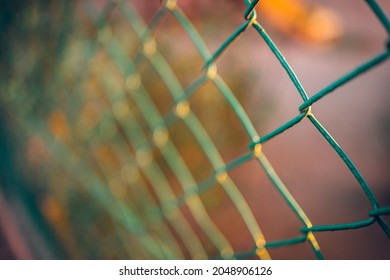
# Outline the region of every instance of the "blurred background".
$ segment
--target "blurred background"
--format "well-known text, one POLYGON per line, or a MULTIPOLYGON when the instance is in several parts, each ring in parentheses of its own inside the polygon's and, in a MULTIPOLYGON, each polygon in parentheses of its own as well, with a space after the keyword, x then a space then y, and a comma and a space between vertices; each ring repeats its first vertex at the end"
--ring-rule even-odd
MULTIPOLYGON (((2 1, 0 13, 1 36, 0 74, 0 259, 132 259, 213 257, 223 255, 196 218, 198 213, 203 221, 210 220, 230 245, 235 254, 253 249, 254 241, 240 214, 220 184, 216 183, 202 192, 195 207, 183 203, 171 216, 164 214, 165 206, 183 194, 183 184, 159 147, 168 141, 175 146, 173 157, 193 182, 201 183, 216 172, 183 119, 173 122, 166 128, 151 130, 157 116, 166 116, 168 124, 173 111, 186 113, 186 107, 174 107, 177 99, 148 58, 157 52, 170 67, 183 89, 189 88, 202 74, 203 60, 187 32, 168 11, 153 34, 155 40, 144 45, 139 36, 161 7, 160 1, 118 1, 118 5, 102 1, 2 1)), ((366 61, 383 52, 389 39, 383 27, 364 1, 297 1, 263 1, 257 9, 258 19, 286 58, 310 96, 366 61)), ((263 150, 277 173, 315 226, 365 220, 371 207, 361 188, 343 162, 307 119, 264 144, 263 150)), ((314 104, 312 111, 350 157, 370 186, 382 207, 390 205, 390 179, 388 170, 390 162, 389 63, 385 61, 314 104)), ((302 100, 280 64, 255 30, 249 29, 216 61, 218 72, 243 107, 261 137, 296 116, 302 100)), ((299 236, 302 225, 271 183, 258 163, 252 159, 228 174, 241 193, 267 241, 283 240, 299 236)), ((248 152, 249 139, 235 113, 212 82, 204 82, 187 101, 226 164, 248 152)), ((178 0, 177 4, 199 33, 212 54, 244 21, 245 1, 178 0)), ((376 223, 363 229, 315 233, 326 259, 390 259, 390 240, 376 223)), ((312 259, 316 257, 306 242, 268 250, 274 259, 312 259)), ((390 1, 378 1, 386 14, 390 15, 390 1)))

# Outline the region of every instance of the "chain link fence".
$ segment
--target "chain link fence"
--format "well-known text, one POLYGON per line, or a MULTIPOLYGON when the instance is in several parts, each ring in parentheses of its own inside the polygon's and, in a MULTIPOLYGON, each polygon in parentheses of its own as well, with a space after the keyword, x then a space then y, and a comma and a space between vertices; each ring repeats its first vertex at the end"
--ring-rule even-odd
MULTIPOLYGON (((32 232, 28 239, 35 256, 67 258, 196 259, 216 258, 229 259, 255 258, 271 259, 273 250, 308 245, 314 258, 325 258, 318 235, 325 232, 348 231, 378 226, 385 237, 383 247, 389 247, 390 230, 385 218, 390 212, 390 206, 380 204, 377 197, 354 163, 315 115, 315 106, 348 82, 352 82, 388 59, 390 54, 388 40, 383 51, 313 94, 308 94, 282 52, 264 29, 256 10, 262 10, 262 1, 245 1, 246 7, 238 5, 242 12, 242 22, 217 47, 209 48, 193 23, 181 9, 181 1, 168 0, 161 3, 155 15, 146 23, 138 11, 141 5, 135 1, 66 1, 56 4, 36 3, 15 13, 15 19, 3 17, 3 23, 21 21, 4 36, 8 47, 3 54, 2 106, 7 126, 4 131, 3 171, 3 193, 14 213, 19 213, 24 224, 21 231, 32 232), (267 143, 306 122, 312 125, 338 156, 355 180, 370 206, 362 219, 339 223, 320 224, 312 221, 311 213, 307 212, 266 156, 267 143), (258 124, 246 108, 244 86, 235 82, 246 77, 234 77, 232 82, 220 74, 219 64, 247 32, 255 32, 260 47, 268 47, 302 99, 294 117, 268 133, 259 133, 258 124), (285 211, 298 220, 291 236, 269 240, 261 220, 273 220, 273 213, 260 213, 238 178, 249 175, 245 168, 254 163, 258 165, 249 171, 264 174, 263 182, 253 182, 252 192, 267 194, 262 185, 270 184, 287 207, 285 211), (184 41, 176 39, 180 31, 186 34, 184 41), (216 211, 220 205, 225 205, 225 211, 216 211)), ((386 32, 390 35, 390 24, 385 12, 376 1, 364 1, 386 32)), ((308 166, 308 172, 312 169, 326 169, 332 166, 308 166)), ((294 249, 283 257, 294 258, 294 252, 302 249, 294 249)), ((231 65, 224 73, 241 71, 231 65)), ((222 23, 214 21, 215 29, 222 23)), ((306 174, 294 174, 302 178, 306 174)))

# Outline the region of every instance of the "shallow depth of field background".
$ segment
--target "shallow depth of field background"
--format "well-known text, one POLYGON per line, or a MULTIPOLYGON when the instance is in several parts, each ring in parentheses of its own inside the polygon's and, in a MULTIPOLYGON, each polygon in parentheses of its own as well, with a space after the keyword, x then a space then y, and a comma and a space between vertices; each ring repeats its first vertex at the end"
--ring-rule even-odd
MULTIPOLYGON (((108 259, 127 258, 150 258, 137 246, 137 240, 113 218, 109 211, 97 203, 81 185, 64 166, 61 156, 55 158, 50 151, 59 142, 66 143, 75 156, 62 150, 63 161, 84 165, 103 182, 116 199, 141 207, 140 194, 146 191, 131 191, 132 179, 125 180, 130 172, 117 159, 118 154, 125 157, 134 153, 119 141, 122 133, 115 123, 105 118, 105 112, 110 111, 105 93, 124 88, 126 81, 101 45, 88 61, 84 61, 86 53, 85 48, 89 41, 115 37, 127 50, 129 57, 136 55, 139 46, 134 32, 116 7, 107 18, 111 30, 98 33, 92 19, 102 11, 105 1, 59 1, 51 4, 31 1, 4 1, 1 16, 2 33, 1 38, 0 117, 0 255, 0 259, 27 258, 108 259)), ((370 206, 362 190, 339 157, 307 120, 303 121, 265 144, 263 150, 276 171, 314 224, 337 224, 365 219, 370 206)), ((390 63, 386 61, 313 105, 313 110, 318 118, 349 156, 361 172, 382 205, 390 205, 390 115, 389 111, 390 63)), ((258 18, 292 67, 310 96, 362 63, 383 51, 387 34, 363 1, 333 1, 307 1, 306 9, 316 4, 332 12, 339 28, 337 37, 330 41, 317 41, 283 29, 273 20, 264 16, 259 8, 258 18)), ((244 107, 260 136, 269 132, 297 115, 301 99, 284 71, 269 49, 254 30, 249 30, 223 54, 217 62, 218 72, 244 107)), ((255 161, 250 161, 229 174, 244 196, 268 240, 279 240, 298 236, 301 225, 255 161)), ((237 118, 214 87, 206 84, 190 100, 191 107, 217 146, 226 163, 247 152, 248 140, 237 118)), ((199 1, 179 0, 178 4, 197 29, 212 53, 244 21, 245 1, 199 1)), ((390 259, 390 242, 378 224, 366 228, 336 232, 315 233, 326 259, 390 259)), ((156 33, 157 48, 166 59, 185 89, 201 74, 203 63, 194 46, 178 23, 168 14, 156 33)), ((201 199, 211 218, 231 243, 236 253, 248 250, 254 245, 250 235, 232 204, 220 188, 215 187, 202 194, 201 199)), ((199 181, 213 172, 187 130, 180 123, 170 130, 173 140, 194 176, 199 181)), ((143 83, 162 114, 171 110, 172 100, 164 84, 146 62, 138 67, 143 83)), ((308 243, 268 250, 274 259, 315 259, 308 243)), ((147 24, 160 7, 159 1, 134 1, 129 1, 147 24)), ((181 211, 206 247, 211 258, 218 252, 206 240, 184 206, 181 211)), ((175 194, 181 194, 178 182, 166 167, 167 176, 175 194)), ((378 1, 389 16, 390 2, 378 1)), ((136 119, 139 113, 132 102, 128 103, 136 119)), ((142 128, 147 132, 145 121, 140 121, 142 128)))

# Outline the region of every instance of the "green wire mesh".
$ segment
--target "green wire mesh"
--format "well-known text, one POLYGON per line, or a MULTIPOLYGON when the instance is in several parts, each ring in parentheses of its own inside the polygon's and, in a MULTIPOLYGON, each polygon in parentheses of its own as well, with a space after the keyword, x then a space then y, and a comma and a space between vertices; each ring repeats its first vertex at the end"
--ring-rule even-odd
MULTIPOLYGON (((272 249, 308 244, 317 259, 324 258, 317 235, 321 232, 354 230, 377 225, 390 240, 390 230, 385 218, 390 212, 390 206, 381 206, 369 185, 349 157, 315 116, 312 106, 342 86, 387 60, 390 54, 388 42, 384 51, 310 96, 306 92, 287 60, 260 23, 254 7, 261 6, 261 1, 245 1, 247 8, 243 13, 243 23, 212 53, 194 26, 180 7, 180 1, 169 0, 161 2, 161 7, 147 25, 128 1, 109 1, 102 6, 101 2, 82 1, 76 4, 70 2, 53 7, 54 19, 63 23, 60 30, 50 30, 49 19, 40 21, 34 18, 34 11, 25 20, 37 30, 47 30, 37 34, 33 44, 49 44, 49 50, 43 47, 28 50, 35 59, 44 63, 22 62, 20 66, 24 75, 13 77, 6 87, 2 102, 11 114, 11 121, 21 128, 32 149, 41 151, 39 155, 45 157, 45 164, 26 170, 36 185, 46 186, 42 193, 48 193, 40 207, 44 217, 51 224, 58 243, 63 244, 65 255, 72 258, 199 259, 215 258, 230 259, 252 258, 267 259, 272 258, 272 249), (303 122, 310 122, 335 151, 356 180, 371 206, 364 219, 341 224, 316 224, 295 198, 265 155, 263 145, 303 122), (232 45, 240 43, 240 37, 249 30, 254 30, 262 40, 259 44, 268 46, 295 87, 302 101, 295 117, 268 133, 260 134, 242 104, 240 94, 232 89, 219 74, 216 65, 232 45), (265 172, 270 182, 299 221, 300 225, 295 236, 277 240, 268 239, 258 218, 263 213, 256 213, 231 174, 251 162, 257 162, 259 172, 265 172), (160 37, 166 19, 185 31, 200 58, 187 63, 197 63, 198 73, 186 75, 178 72, 158 42, 167 38, 160 37), (204 117, 199 115, 206 105, 197 105, 197 96, 201 92, 218 97, 218 102, 226 102, 230 119, 238 119, 239 129, 232 128, 238 140, 218 138, 218 125, 212 133, 204 117), (212 213, 213 205, 221 196, 226 198, 239 216, 242 234, 252 246, 244 250, 236 250, 236 242, 221 229, 212 213), (228 161, 221 151, 225 141, 239 141, 247 143, 247 151, 228 161), (104 247, 95 243, 104 239, 104 247), (76 250, 82 244, 82 252, 76 250), (39 176, 30 175, 39 172, 39 176)), ((378 2, 366 0, 367 4, 390 36, 390 22, 378 2)), ((183 58, 180 69, 185 72, 187 58, 183 58)), ((173 29, 169 44, 176 44, 173 29)), ((48 229, 44 238, 47 242, 51 233, 48 229)), ((16 61, 18 53, 14 51, 12 60, 16 61)), ((19 140, 21 148, 29 145, 19 140)), ((255 191, 263 192, 260 184, 255 191)), ((222 219, 231 219, 227 213, 222 219)))

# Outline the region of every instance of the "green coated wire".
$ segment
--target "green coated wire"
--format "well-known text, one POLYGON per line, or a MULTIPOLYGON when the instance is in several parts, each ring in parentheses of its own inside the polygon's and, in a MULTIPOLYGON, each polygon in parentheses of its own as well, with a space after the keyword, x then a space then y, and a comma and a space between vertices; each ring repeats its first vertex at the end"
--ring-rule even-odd
MULTIPOLYGON (((56 158, 75 179, 80 181, 82 186, 85 186, 87 191, 108 210, 112 217, 119 222, 128 230, 138 237, 143 245, 151 254, 158 258, 171 258, 169 252, 159 246, 151 235, 149 235, 144 227, 144 223, 127 207, 122 204, 122 202, 117 200, 114 202, 111 195, 107 190, 104 183, 84 164, 80 162, 77 162, 77 157, 73 155, 71 151, 62 143, 54 140, 46 133, 44 135, 49 149, 56 158)), ((45 130, 43 125, 35 124, 30 127, 42 127, 39 131, 44 132, 45 130)))
POLYGON ((244 14, 244 18, 247 19, 249 19, 252 13, 254 14, 255 12, 254 10, 259 3, 259 0, 245 0, 246 6, 247 4, 247 9, 244 14))
MULTIPOLYGON (((309 109, 312 104, 344 84, 384 61, 389 55, 388 51, 384 52, 328 86, 316 94, 309 98, 294 72, 282 54, 269 36, 256 20, 256 14, 254 10, 259 1, 246 1, 248 8, 244 15, 247 21, 242 25, 211 55, 199 35, 190 22, 178 8, 168 8, 164 6, 158 12, 148 27, 144 28, 140 22, 128 16, 142 42, 150 40, 151 32, 157 28, 169 11, 171 12, 187 32, 205 61, 206 74, 213 64, 232 43, 251 25, 256 29, 273 52, 297 89, 304 102, 299 108, 300 114, 280 127, 260 138, 247 115, 224 82, 215 71, 211 80, 225 97, 231 107, 236 113, 247 132, 251 141, 250 149, 254 149, 256 144, 263 144, 278 135, 289 129, 307 117, 342 158, 360 184, 374 208, 371 212, 375 217, 364 221, 335 225, 313 226, 297 203, 280 180, 268 161, 262 153, 258 158, 260 163, 274 184, 290 206, 307 226, 301 231, 308 232, 308 236, 266 244, 266 247, 289 245, 309 240, 318 258, 323 258, 317 243, 311 232, 320 231, 350 229, 367 226, 377 221, 381 224, 385 232, 387 225, 382 218, 383 212, 376 212, 379 207, 371 190, 352 162, 330 135, 315 118, 309 109)), ((204 75, 199 78, 184 91, 174 78, 174 74, 158 52, 154 52, 150 61, 154 68, 163 79, 174 99, 177 105, 186 100, 192 95, 208 80, 208 76, 204 75)), ((194 181, 182 183, 186 185, 193 185, 177 201, 185 201, 189 195, 199 194, 200 190, 204 191, 213 186, 214 180, 210 177, 197 185, 194 181)), ((251 153, 223 167, 223 164, 218 168, 213 164, 217 174, 237 168, 247 161, 253 158, 253 154, 251 153)), ((388 19, 375 1, 367 1, 372 9, 388 31, 388 19)), ((200 123, 193 123, 196 119, 190 111, 191 117, 184 118, 191 131, 197 132, 202 131, 200 123)), ((168 113, 163 123, 170 124, 177 118, 174 114, 168 113)), ((253 250, 242 255, 248 257, 256 254, 253 250)), ((200 146, 205 150, 211 146, 206 142, 200 146)), ((155 127, 160 127, 161 123, 161 117, 159 122, 155 123, 155 127)), ((199 144, 204 141, 204 137, 198 137, 199 144)), ((135 63, 139 63, 140 56, 138 55, 135 63)), ((131 9, 124 8, 128 15, 131 9)), ((186 172, 178 170, 177 174, 186 172)), ((170 157, 171 152, 164 155, 170 157)), ((240 254, 234 254, 239 259, 240 254)))
POLYGON ((308 100, 308 97, 303 87, 298 78, 291 67, 288 63, 286 59, 283 55, 270 37, 266 32, 262 26, 256 21, 252 26, 254 27, 254 28, 260 35, 261 36, 279 61, 282 66, 285 70, 291 80, 298 91, 301 97, 304 101, 308 100))
POLYGON ((383 10, 377 2, 376 0, 366 0, 366 1, 377 17, 389 35, 390 35, 390 22, 388 18, 383 10))
POLYGON ((300 114, 284 124, 280 126, 273 131, 269 133, 262 136, 261 137, 258 141, 251 143, 249 147, 251 150, 257 144, 262 144, 281 134, 285 131, 289 129, 297 124, 305 118, 307 114, 306 112, 300 114))
MULTIPOLYGON (((122 165, 129 162, 135 167, 138 168, 136 164, 132 158, 131 154, 123 155, 123 151, 126 151, 125 141, 121 138, 114 138, 115 142, 114 149, 114 153, 117 158, 122 162, 122 165)), ((138 191, 137 200, 132 203, 135 205, 137 205, 136 201, 141 200, 143 205, 146 209, 156 208, 156 206, 153 202, 150 196, 151 195, 147 193, 145 184, 140 177, 137 181, 141 184, 136 189, 142 191, 141 197, 138 191)), ((175 253, 174 254, 175 257, 182 258, 181 250, 172 237, 167 227, 162 224, 162 228, 159 229, 160 235, 168 242, 175 253)), ((114 107, 115 102, 124 102, 124 95, 116 95, 115 97, 111 94, 107 94, 107 97, 111 100, 112 111, 114 111, 114 107)), ((160 212, 160 215, 146 216, 146 218, 153 218, 153 221, 148 222, 151 224, 161 224, 162 220, 160 219, 155 219, 156 217, 161 218, 162 216, 160 212)), ((126 131, 128 127, 123 127, 122 124, 123 119, 117 119, 117 125, 122 127, 123 130, 126 131)), ((111 114, 107 117, 113 120, 117 118, 111 114)), ((104 174, 107 168, 102 168, 104 174)), ((109 90, 104 92, 111 92, 109 90)), ((132 132, 127 131, 128 134, 132 132)), ((131 185, 133 188, 135 186, 131 185)), ((96 139, 96 137, 93 138, 96 139)))
MULTIPOLYGON (((170 190, 169 183, 160 169, 152 161, 150 167, 143 167, 144 171, 149 179, 155 187, 156 192, 160 197, 163 205, 165 201, 170 201, 174 200, 174 195, 170 190)), ((148 150, 153 149, 143 136, 141 139, 143 133, 142 130, 134 120, 126 123, 132 127, 128 129, 127 135, 132 143, 137 143, 134 149, 139 149, 146 147, 148 150)), ((147 100, 147 95, 145 94, 136 93, 132 95, 141 111, 147 112, 149 121, 154 122, 159 122, 160 117, 158 116, 157 109, 151 109, 151 101, 147 100)), ((200 248, 202 248, 197 238, 187 230, 186 231, 186 236, 181 229, 182 240, 186 240, 191 235, 191 242, 186 242, 189 249, 191 249, 194 256, 204 256, 204 254, 200 248), (195 244, 197 248, 193 248, 195 244)), ((114 40, 111 40, 110 44, 106 47, 116 62, 123 61, 123 56, 118 53, 119 48, 117 44, 113 44, 114 40)), ((128 64, 126 64, 126 68, 121 70, 129 69, 128 64)), ((183 228, 183 226, 180 227, 176 225, 176 228, 183 228)))
MULTIPOLYGON (((257 158, 260 164, 272 182, 290 207, 295 213, 306 227, 310 230, 312 223, 307 216, 301 207, 289 191, 277 174, 264 154, 263 153, 257 158)), ((311 233, 308 239, 310 243, 313 250, 318 258, 322 259, 324 258, 321 252, 318 244, 316 239, 311 233)))
POLYGON ((361 221, 356 222, 339 224, 329 225, 320 225, 312 226, 310 229, 306 228, 302 228, 301 231, 304 232, 311 231, 315 232, 326 231, 334 231, 345 230, 356 229, 369 226, 375 222, 375 218, 369 218, 369 219, 361 221))
POLYGON ((349 158, 339 145, 329 133, 321 124, 315 117, 312 113, 308 117, 308 118, 328 142, 337 153, 339 156, 345 163, 359 183, 362 187, 367 197, 374 208, 374 209, 378 209, 378 203, 371 189, 363 177, 349 158))
MULTIPOLYGON (((232 181, 228 179, 227 181, 220 182, 227 193, 239 211, 253 236, 254 236, 255 242, 260 239, 264 239, 263 235, 254 218, 251 213, 250 209, 241 194, 235 186, 232 181)), ((192 112, 190 111, 186 117, 183 120, 193 133, 193 134, 215 168, 223 162, 217 151, 202 126, 192 112)), ((155 53, 149 60, 164 81, 168 85, 173 85, 171 92, 175 100, 180 100, 180 103, 187 96, 181 88, 173 73, 165 62, 158 53, 155 53)), ((197 185, 193 182, 188 182, 189 185, 197 185)), ((182 197, 187 197, 185 191, 182 197)), ((198 79, 195 84, 201 80, 203 79, 198 79)), ((207 79, 203 80, 207 82, 207 79)), ((217 172, 216 176, 218 176, 217 172)))
MULTIPOLYGON (((361 174, 350 159, 342 149, 333 138, 320 123, 312 114, 311 114, 307 116, 310 120, 341 158, 345 163, 359 183, 368 199, 373 206, 374 210, 378 209, 379 205, 371 189, 361 174)), ((390 229, 386 222, 384 221, 383 217, 379 216, 377 220, 379 224, 382 228, 387 236, 390 238, 390 229)))
POLYGON ((311 97, 307 100, 299 107, 299 111, 302 112, 314 103, 316 102, 339 87, 352 80, 356 77, 360 75, 374 67, 383 62, 390 57, 390 50, 386 50, 386 51, 378 55, 372 59, 346 74, 346 75, 335 81, 328 86, 318 92, 311 97))
MULTIPOLYGON (((96 10, 96 4, 86 3, 84 8, 97 31, 96 36, 85 40, 82 56, 86 66, 81 69, 70 89, 68 108, 64 112, 71 122, 77 122, 78 112, 89 100, 82 94, 82 83, 88 79, 91 69, 87 65, 102 49, 124 79, 135 79, 140 83, 130 89, 123 85, 110 85, 111 69, 105 70, 96 83, 108 102, 106 111, 100 113, 99 122, 108 122, 122 131, 107 141, 101 134, 98 127, 94 127, 88 137, 80 143, 80 153, 69 143, 53 137, 45 121, 35 121, 32 95, 13 92, 10 98, 17 104, 21 104, 17 111, 18 118, 30 135, 39 131, 52 157, 69 174, 69 180, 82 187, 109 215, 114 225, 113 231, 117 236, 111 238, 126 243, 128 234, 136 240, 137 248, 133 254, 129 245, 124 250, 129 257, 165 259, 198 258, 210 258, 210 252, 217 251, 217 259, 270 258, 268 249, 290 246, 308 242, 318 260, 324 258, 315 234, 322 232, 354 230, 378 224, 386 236, 390 239, 390 228, 383 216, 390 215, 390 206, 381 206, 372 189, 353 162, 333 137, 313 114, 311 106, 329 94, 387 61, 390 55, 389 40, 385 50, 334 81, 309 97, 294 71, 281 51, 259 22, 255 8, 262 5, 260 0, 245 0, 244 23, 240 25, 211 53, 207 47, 202 37, 180 7, 180 1, 170 0, 164 1, 148 25, 127 1, 108 1, 101 11, 96 10), (313 223, 298 201, 294 197, 264 153, 262 148, 273 139, 298 125, 306 118, 327 142, 355 178, 372 207, 361 220, 337 224, 318 225, 313 223), (254 28, 276 58, 295 87, 303 102, 298 108, 299 114, 261 137, 236 95, 219 75, 215 64, 222 59, 224 54, 250 27, 254 28), (242 193, 241 187, 236 184, 229 174, 252 161, 256 161, 285 202, 301 223, 300 236, 278 240, 267 240, 256 218, 264 213, 254 213, 242 193), (249 143, 247 152, 226 163, 218 148, 195 113, 191 110, 192 98, 207 84, 211 84, 226 101, 230 110, 234 112, 245 131, 249 143), (185 31, 203 60, 203 66, 190 85, 184 88, 166 58, 159 52, 156 34, 168 16, 172 16, 177 25, 185 31), (239 252, 211 218, 199 196, 217 186, 221 187, 240 215, 252 237, 250 249, 239 252), (169 129, 179 122, 183 123, 194 137, 197 147, 201 150, 213 170, 205 177, 197 180, 169 135, 169 129), (133 194, 126 200, 115 196, 109 186, 111 179, 121 174, 116 168, 93 157, 92 147, 101 147, 107 144, 120 166, 129 165, 141 174, 137 181, 127 187, 133 194), (169 112, 160 113, 147 88, 143 84, 145 78, 139 71, 144 64, 148 65, 161 80, 173 100, 169 112), (115 34, 105 38, 105 32, 111 29, 109 17, 117 8, 135 34, 135 42, 139 47, 135 54, 130 55, 115 34), (208 241, 203 240, 180 210, 186 206, 194 222, 208 241), (115 112, 116 104, 125 104, 131 112, 125 117, 119 117, 115 112), (175 194, 169 177, 171 173, 181 190, 175 194), (94 165, 86 164, 89 156, 94 165), (161 163, 154 157, 158 153, 161 163)), ((383 8, 374 0, 365 1, 390 37, 390 22, 383 8)), ((48 91, 55 92, 58 87, 67 87, 67 81, 58 74, 52 84, 47 87, 48 91)), ((39 85, 20 79, 22 92, 38 92, 39 85)), ((60 61, 65 62, 66 41, 57 51, 60 61)), ((60 39, 70 32, 69 28, 62 30, 60 39)), ((58 64, 55 71, 62 72, 58 64)), ((77 134, 72 127, 70 134, 77 134)), ((43 66, 37 63, 37 71, 43 66)), ((84 213, 90 209, 86 205, 84 213)), ((260 184, 257 191, 262 192, 260 184)))
POLYGON ((386 207, 384 207, 374 210, 370 211, 369 214, 371 216, 372 216, 389 215, 390 213, 390 206, 386 207))
POLYGON ((226 41, 222 43, 220 47, 216 50, 212 56, 205 64, 204 68, 206 69, 210 67, 222 54, 233 42, 239 38, 239 36, 243 34, 246 29, 250 26, 251 22, 250 19, 243 24, 233 33, 230 36, 226 41))
MULTIPOLYGON (((197 238, 189 228, 187 223, 179 213, 172 216, 171 211, 176 209, 172 209, 167 212, 167 219, 171 221, 173 226, 179 234, 194 258, 205 258, 205 254, 200 243, 197 238), (173 221, 171 217, 175 217, 173 221)), ((172 201, 174 196, 172 192, 169 191, 169 184, 160 168, 152 161, 149 166, 141 166, 143 171, 154 187, 161 186, 154 189, 162 201, 172 201)), ((125 77, 131 74, 136 72, 135 68, 126 57, 113 37, 110 41, 105 42, 105 48, 124 73, 125 77)), ((125 122, 125 130, 132 144, 137 143, 134 148, 137 150, 143 149, 150 150, 151 148, 141 136, 143 132, 136 122, 125 122)), ((160 120, 156 109, 151 110, 150 101, 146 100, 147 95, 132 94, 137 102, 139 108, 144 108, 144 112, 148 112, 148 120, 160 120)), ((97 28, 104 28, 104 22, 101 26, 97 26, 97 28)), ((113 90, 107 87, 107 91, 113 90)), ((115 94, 118 96, 121 94, 115 94)))
MULTIPOLYGON (((199 204, 195 209, 193 205, 189 205, 190 208, 193 214, 200 225, 210 237, 214 244, 216 244, 219 248, 221 252, 227 248, 231 247, 223 236, 212 223, 208 221, 206 212, 202 212, 202 208, 199 204)), ((180 158, 178 152, 174 152, 172 145, 169 153, 163 153, 164 156, 176 175, 181 181, 183 187, 196 184, 194 180, 187 182, 191 175, 181 166, 186 166, 182 163, 176 161, 180 158), (184 175, 187 179, 183 179, 184 175)), ((146 100, 147 96, 146 94, 136 94, 137 100, 143 99, 143 101, 137 103, 142 112, 144 116, 147 116, 147 121, 151 127, 155 127, 157 123, 160 124, 161 117, 158 114, 156 109, 152 109, 153 107, 151 106, 152 102, 148 100, 146 100)), ((139 127, 135 135, 141 135, 141 131, 139 127)), ((119 48, 117 44, 115 50, 113 49, 112 53, 116 53, 119 48)), ((122 56, 118 61, 124 61, 124 56, 122 56)), ((145 140, 141 140, 140 145, 145 144, 145 140)), ((126 65, 131 65, 128 59, 126 65)), ((111 40, 111 46, 113 41, 115 40, 111 40)), ((137 125, 134 122, 133 125, 137 125)), ((186 203, 192 203, 191 201, 186 203)), ((131 68, 135 69, 134 67, 131 68)))

